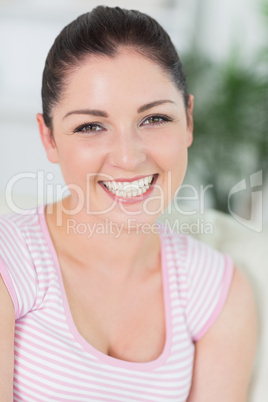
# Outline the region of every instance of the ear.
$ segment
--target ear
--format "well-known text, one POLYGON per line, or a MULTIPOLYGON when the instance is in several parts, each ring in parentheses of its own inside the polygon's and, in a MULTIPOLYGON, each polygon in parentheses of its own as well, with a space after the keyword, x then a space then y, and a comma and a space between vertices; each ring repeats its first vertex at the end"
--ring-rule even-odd
POLYGON ((36 117, 42 142, 44 147, 46 151, 48 160, 53 163, 58 163, 58 154, 56 146, 51 130, 46 125, 42 114, 38 113, 36 117))
POLYGON ((194 96, 190 94, 188 98, 188 102, 187 121, 187 146, 190 147, 193 141, 193 133, 194 125, 193 118, 194 100, 194 96))

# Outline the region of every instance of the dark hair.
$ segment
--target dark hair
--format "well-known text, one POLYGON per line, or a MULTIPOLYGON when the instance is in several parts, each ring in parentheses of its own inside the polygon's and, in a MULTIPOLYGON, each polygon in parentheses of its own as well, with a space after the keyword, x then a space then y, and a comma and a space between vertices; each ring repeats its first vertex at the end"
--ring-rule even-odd
POLYGON ((67 75, 89 55, 106 55, 112 57, 116 56, 120 46, 132 47, 137 52, 157 63, 166 71, 183 95, 186 111, 188 107, 188 97, 186 81, 178 54, 169 36, 159 23, 151 17, 136 10, 128 10, 117 7, 113 8, 104 6, 98 6, 91 11, 80 16, 68 25, 60 32, 48 54, 43 72, 42 91, 42 100, 44 121, 47 126, 52 129, 52 109, 58 102, 66 84, 67 75))

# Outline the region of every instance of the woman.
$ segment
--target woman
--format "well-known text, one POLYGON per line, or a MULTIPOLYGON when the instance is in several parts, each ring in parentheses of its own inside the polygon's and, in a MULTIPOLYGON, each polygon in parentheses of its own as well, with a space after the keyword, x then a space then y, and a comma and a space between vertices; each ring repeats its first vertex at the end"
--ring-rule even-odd
POLYGON ((1 401, 16 401, 161 401, 222 402, 245 401, 253 360, 256 338, 255 310, 252 294, 247 280, 232 264, 229 258, 186 236, 172 234, 155 224, 155 220, 168 205, 182 182, 187 164, 187 150, 192 141, 193 121, 193 97, 188 95, 180 61, 167 33, 151 18, 139 12, 100 6, 66 26, 56 40, 48 55, 43 76, 43 114, 37 115, 41 138, 49 160, 59 164, 71 194, 62 201, 32 210, 23 216, 13 215, 1 218, 1 343, 1 401))

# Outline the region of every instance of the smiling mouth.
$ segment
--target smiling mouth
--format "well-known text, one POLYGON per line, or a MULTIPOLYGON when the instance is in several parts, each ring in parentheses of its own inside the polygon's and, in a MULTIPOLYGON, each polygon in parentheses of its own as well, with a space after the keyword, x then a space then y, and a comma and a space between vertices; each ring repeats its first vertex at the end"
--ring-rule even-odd
POLYGON ((102 182, 106 189, 110 192, 118 197, 129 198, 134 198, 142 195, 146 193, 150 188, 155 181, 158 174, 153 174, 155 175, 151 175, 132 181, 104 181, 102 182))

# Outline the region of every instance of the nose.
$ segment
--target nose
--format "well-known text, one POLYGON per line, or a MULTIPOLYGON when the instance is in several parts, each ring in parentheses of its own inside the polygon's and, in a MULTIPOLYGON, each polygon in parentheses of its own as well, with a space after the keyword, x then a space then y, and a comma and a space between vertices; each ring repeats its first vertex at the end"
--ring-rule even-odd
POLYGON ((141 137, 139 133, 134 129, 123 129, 121 130, 117 130, 110 153, 110 163, 114 166, 122 169, 126 171, 135 171, 146 159, 146 151, 141 137))

